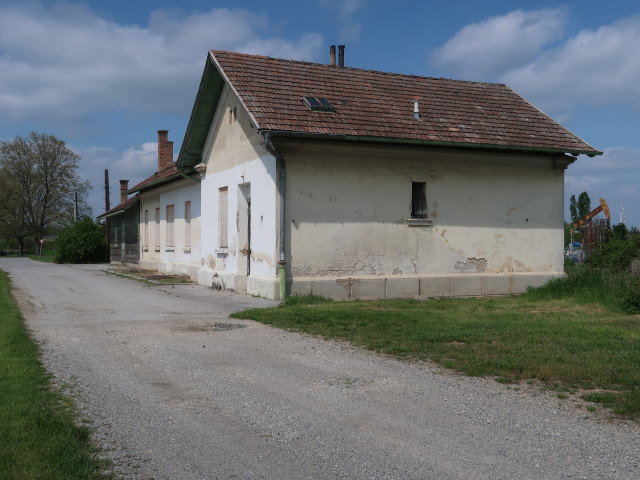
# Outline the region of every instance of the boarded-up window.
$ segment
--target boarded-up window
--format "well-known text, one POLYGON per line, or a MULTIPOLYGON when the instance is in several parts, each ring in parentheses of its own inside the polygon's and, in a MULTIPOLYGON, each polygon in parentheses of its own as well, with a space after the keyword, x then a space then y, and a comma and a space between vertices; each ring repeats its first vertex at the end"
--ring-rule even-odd
POLYGON ((155 215, 154 236, 155 248, 159 250, 160 248, 160 209, 159 207, 155 209, 155 215))
POLYGON ((223 187, 219 189, 218 219, 219 235, 219 247, 224 248, 228 247, 228 187, 223 187))
POLYGON ((184 219, 185 223, 184 240, 184 244, 185 248, 189 248, 191 245, 191 201, 185 201, 184 208, 184 219))
POLYGON ((411 214, 411 218, 427 218, 426 186, 426 182, 412 182, 412 195, 411 214))
POLYGON ((174 205, 166 205, 166 247, 169 248, 174 247, 174 205))
POLYGON ((144 214, 144 226, 143 230, 144 242, 144 246, 147 250, 149 245, 148 236, 148 231, 149 215, 149 211, 145 209, 144 214))

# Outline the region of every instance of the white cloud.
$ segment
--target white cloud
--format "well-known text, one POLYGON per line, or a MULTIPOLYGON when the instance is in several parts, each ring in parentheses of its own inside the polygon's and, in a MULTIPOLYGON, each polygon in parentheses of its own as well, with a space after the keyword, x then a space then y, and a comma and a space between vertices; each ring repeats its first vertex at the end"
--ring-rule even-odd
POLYGON ((613 103, 630 104, 640 109, 640 20, 640 16, 634 16, 601 27, 596 30, 583 30, 562 45, 548 52, 529 64, 503 74, 500 78, 526 95, 536 98, 544 107, 555 110, 570 109, 578 103, 597 106, 613 103))
POLYGON ((317 59, 323 39, 317 34, 307 34, 294 41, 268 35, 270 23, 269 17, 242 10, 215 9, 205 12, 186 14, 178 10, 157 10, 151 14, 147 26, 123 25, 103 19, 82 5, 63 3, 48 7, 35 3, 4 5, 0 21, 0 123, 38 118, 77 119, 91 113, 125 109, 129 111, 183 113, 191 104, 208 49, 223 49, 310 60, 317 59))
POLYGON ((473 80, 487 80, 510 69, 527 64, 541 54, 542 47, 561 38, 567 15, 565 9, 540 9, 542 10, 526 11, 516 10, 505 15, 492 17, 482 21, 465 26, 442 46, 435 51, 432 57, 432 62, 448 73, 473 80))
POLYGON ((128 179, 130 188, 155 172, 157 165, 157 142, 148 142, 131 147, 122 152, 108 147, 77 147, 70 145, 71 149, 81 157, 78 173, 82 178, 89 181, 93 187, 88 197, 88 202, 96 216, 104 211, 104 169, 108 167, 110 176, 110 194, 112 207, 119 203, 119 179, 128 179))
POLYGON ((155 172, 157 165, 157 142, 150 142, 128 148, 123 152, 107 147, 69 147, 81 157, 79 175, 91 181, 94 185, 103 182, 105 168, 108 168, 112 175, 118 175, 118 179, 123 178, 130 179, 132 184, 137 183, 155 172))
POLYGON ((124 151, 120 159, 114 163, 114 170, 130 176, 135 180, 137 177, 138 181, 149 175, 157 169, 157 142, 148 142, 138 146, 132 147, 124 151))
POLYGON ((583 30, 559 44, 554 43, 562 38, 567 16, 565 9, 544 9, 532 11, 514 11, 502 16, 494 17, 464 27, 433 54, 431 60, 448 76, 459 76, 471 80, 484 80, 504 82, 545 110, 558 118, 570 118, 576 105, 599 106, 611 104, 629 105, 640 109, 640 16, 625 18, 593 30, 583 30))

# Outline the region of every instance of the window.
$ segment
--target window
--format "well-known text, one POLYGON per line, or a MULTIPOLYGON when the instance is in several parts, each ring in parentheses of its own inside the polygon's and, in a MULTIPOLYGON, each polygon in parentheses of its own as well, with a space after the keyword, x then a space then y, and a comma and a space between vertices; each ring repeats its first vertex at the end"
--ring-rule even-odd
POLYGON ((166 205, 166 232, 165 230, 166 236, 166 248, 174 248, 174 205, 166 205))
POLYGON ((418 218, 423 219, 427 218, 428 214, 427 210, 426 193, 426 182, 412 182, 412 195, 411 214, 411 218, 418 218))
POLYGON ((228 187, 223 187, 219 189, 218 217, 219 241, 219 248, 228 248, 228 187))
POLYGON ((185 223, 184 240, 184 245, 185 249, 190 248, 191 246, 191 201, 185 201, 184 208, 184 219, 185 223))
POLYGON ((155 218, 154 233, 154 237, 155 247, 156 251, 159 251, 160 247, 160 209, 159 207, 155 209, 155 218))
POLYGON ((335 110, 333 106, 326 98, 320 97, 304 97, 303 102, 311 111, 318 112, 334 112, 335 110))
POLYGON ((148 247, 148 231, 149 215, 149 211, 145 209, 144 214, 144 225, 143 229, 144 243, 144 247, 147 251, 148 247))

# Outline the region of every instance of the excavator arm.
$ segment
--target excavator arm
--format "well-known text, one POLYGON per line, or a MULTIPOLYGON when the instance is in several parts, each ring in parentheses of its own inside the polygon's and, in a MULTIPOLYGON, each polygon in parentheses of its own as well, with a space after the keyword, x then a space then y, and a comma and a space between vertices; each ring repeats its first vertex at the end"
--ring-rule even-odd
POLYGON ((610 220, 610 211, 607 202, 603 198, 599 198, 600 205, 583 217, 577 220, 573 225, 574 228, 578 228, 585 225, 594 217, 600 213, 603 212, 607 220, 610 220))

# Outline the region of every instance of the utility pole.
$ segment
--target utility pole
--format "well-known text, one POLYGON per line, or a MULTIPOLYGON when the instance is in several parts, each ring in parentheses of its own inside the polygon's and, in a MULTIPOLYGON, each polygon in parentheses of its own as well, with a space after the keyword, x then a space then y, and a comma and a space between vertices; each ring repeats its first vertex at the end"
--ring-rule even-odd
POLYGON ((77 222, 78 206, 78 195, 77 191, 75 192, 74 193, 74 222, 77 222))
POLYGON ((110 209, 109 185, 109 174, 108 169, 105 169, 104 174, 104 178, 105 186, 104 184, 105 192, 105 212, 109 211, 110 209))

